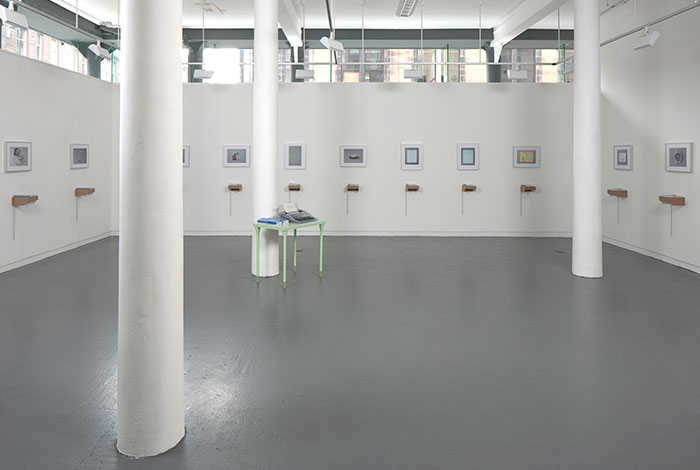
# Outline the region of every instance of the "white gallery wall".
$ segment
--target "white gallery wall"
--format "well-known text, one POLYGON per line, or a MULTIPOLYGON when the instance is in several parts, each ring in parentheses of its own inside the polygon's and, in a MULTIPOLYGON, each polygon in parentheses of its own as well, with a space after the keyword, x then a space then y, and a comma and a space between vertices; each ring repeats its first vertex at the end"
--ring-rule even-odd
MULTIPOLYGON (((535 237, 570 234, 572 123, 572 90, 569 85, 403 84, 284 84, 280 87, 279 202, 292 201, 317 216, 328 220, 327 234, 531 235, 535 237), (542 163, 539 169, 513 169, 513 145, 534 145, 542 147, 542 163), (418 142, 424 144, 424 170, 400 170, 400 142, 418 142), (306 142, 306 170, 283 170, 283 142, 306 142), (480 143, 480 171, 457 171, 457 143, 480 143), (339 145, 367 145, 367 166, 362 168, 339 167, 339 145), (537 192, 523 195, 523 216, 520 215, 520 184, 536 184, 537 192), (345 186, 352 182, 360 185, 360 192, 349 194, 347 213, 345 186), (420 192, 406 195, 404 188, 408 182, 420 184, 420 192), (462 183, 477 184, 478 192, 461 194, 462 183), (301 183, 302 191, 289 194, 286 188, 289 182, 301 183)), ((222 145, 249 145, 252 140, 252 85, 185 85, 185 143, 190 146, 191 164, 184 171, 185 199, 185 229, 187 234, 243 234, 251 230, 251 168, 223 168, 222 145), (244 185, 241 193, 228 193, 227 184, 234 182, 244 185)))
POLYGON ((111 166, 114 156, 112 142, 116 124, 113 120, 110 84, 29 59, 0 51, 1 84, 3 92, 2 112, 0 112, 0 141, 5 159, 5 141, 27 141, 32 143, 32 170, 27 172, 0 173, 0 272, 5 271, 106 236, 110 235, 111 189, 111 166), (70 144, 90 144, 89 167, 84 169, 70 169, 69 148, 70 144), (38 202, 16 209, 11 206, 12 195, 35 194, 39 196, 38 202), (81 198, 79 202, 79 221, 76 223, 76 198, 74 193, 75 187, 95 187, 95 194, 81 198), (13 241, 13 211, 16 217, 16 239, 13 241))
MULTIPOLYGON (((700 93, 697 86, 700 73, 700 7, 652 27, 662 35, 654 47, 633 52, 634 41, 641 33, 602 47, 602 65, 603 115, 602 126, 603 164, 603 183, 605 188, 621 187, 629 190, 629 198, 620 201, 620 223, 617 222, 617 202, 614 197, 604 196, 604 234, 607 241, 700 272, 700 154, 700 93), (665 143, 694 142, 695 163, 693 173, 670 173, 665 171, 665 143), (634 145, 633 171, 613 170, 613 145, 634 145), (671 235, 671 207, 659 203, 658 196, 668 194, 686 196, 686 208, 673 208, 673 235, 671 235)), ((602 17, 603 40, 634 28, 634 6, 631 2, 602 17)), ((637 5, 637 24, 642 24, 693 3, 688 0, 671 0, 663 2, 638 0, 637 5)))

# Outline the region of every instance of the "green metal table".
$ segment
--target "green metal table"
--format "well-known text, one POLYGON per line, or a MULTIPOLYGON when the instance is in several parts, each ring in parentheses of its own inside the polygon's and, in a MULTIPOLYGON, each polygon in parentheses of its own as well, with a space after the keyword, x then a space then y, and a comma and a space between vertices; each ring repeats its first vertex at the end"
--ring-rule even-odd
POLYGON ((318 226, 320 231, 319 273, 319 277, 322 277, 323 261, 323 234, 326 220, 316 220, 311 222, 283 225, 277 225, 262 223, 253 223, 256 236, 256 282, 259 283, 260 259, 260 233, 261 229, 275 230, 282 233, 283 237, 283 288, 286 288, 287 243, 287 235, 290 230, 293 230, 294 240, 293 271, 296 272, 297 264, 297 230, 303 228, 318 226))

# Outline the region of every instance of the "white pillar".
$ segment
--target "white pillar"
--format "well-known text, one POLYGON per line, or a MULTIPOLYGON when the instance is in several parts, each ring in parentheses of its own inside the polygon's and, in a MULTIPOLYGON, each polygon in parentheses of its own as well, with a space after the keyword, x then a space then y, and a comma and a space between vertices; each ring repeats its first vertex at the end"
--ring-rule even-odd
POLYGON ((184 435, 183 265, 183 188, 181 163, 183 114, 180 53, 182 45, 182 3, 169 0, 122 0, 123 21, 120 138, 120 196, 118 386, 117 406, 118 426, 117 447, 121 453, 137 458, 160 454, 177 445, 184 435))
POLYGON ((574 130, 573 185, 573 232, 572 271, 574 275, 589 278, 598 278, 603 276, 602 262, 601 153, 600 128, 601 124, 600 45, 600 21, 598 0, 575 0, 575 68, 574 91, 574 130))
MULTIPOLYGON (((253 215, 255 220, 261 217, 275 216, 278 203, 278 77, 278 0, 254 0, 255 23, 254 28, 254 64, 253 135, 253 144, 251 161, 253 177, 253 215)), ((262 230, 260 237, 260 276, 274 276, 279 274, 279 254, 278 235, 276 231, 262 230)), ((254 275, 256 270, 255 251, 255 236, 252 242, 251 270, 254 275)))

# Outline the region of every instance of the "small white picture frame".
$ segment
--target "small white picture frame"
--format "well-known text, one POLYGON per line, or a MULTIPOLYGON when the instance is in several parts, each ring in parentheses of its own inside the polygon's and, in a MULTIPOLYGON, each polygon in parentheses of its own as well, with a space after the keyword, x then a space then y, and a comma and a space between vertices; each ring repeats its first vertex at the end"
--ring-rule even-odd
POLYGON ((249 145, 230 145, 223 147, 223 163, 224 167, 250 167, 250 162, 251 154, 249 145))
POLYGON ((401 170, 423 170, 423 160, 424 156, 423 151, 423 143, 401 143, 401 170))
POLYGON ((84 169, 89 167, 89 145, 85 144, 70 144, 70 169, 84 169))
POLYGON ((457 166, 458 170, 479 170, 479 144, 457 144, 457 166))
POLYGON ((5 150, 4 169, 5 173, 14 172, 31 171, 32 167, 32 142, 27 142, 9 141, 5 143, 5 150))
POLYGON ((367 145, 340 145, 340 167, 367 167, 367 145))
POLYGON ((190 167, 190 146, 188 145, 183 145, 182 152, 182 161, 183 167, 187 168, 190 167))
POLYGON ((541 148, 538 146, 517 146, 513 148, 513 168, 539 168, 541 164, 541 148))
POLYGON ((284 168, 288 170, 302 170, 306 169, 306 142, 284 142, 284 168))
POLYGON ((632 170, 633 166, 633 146, 629 145, 615 145, 613 148, 614 169, 619 170, 632 170))
POLYGON ((693 143, 668 143, 666 146, 666 172, 676 172, 693 173, 693 143))

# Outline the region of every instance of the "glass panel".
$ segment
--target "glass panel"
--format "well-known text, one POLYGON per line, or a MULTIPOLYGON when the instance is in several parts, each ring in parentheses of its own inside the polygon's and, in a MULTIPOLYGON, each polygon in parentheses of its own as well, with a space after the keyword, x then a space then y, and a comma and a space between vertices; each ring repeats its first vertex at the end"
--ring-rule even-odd
POLYGON ((19 55, 26 55, 26 37, 27 31, 23 28, 3 23, 2 26, 2 49, 19 55))

